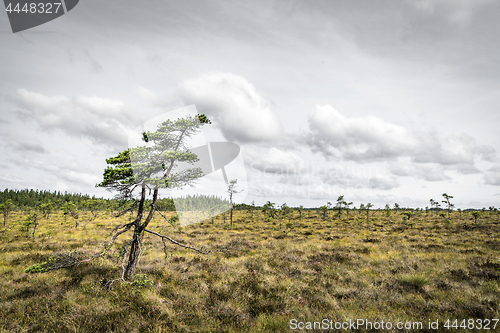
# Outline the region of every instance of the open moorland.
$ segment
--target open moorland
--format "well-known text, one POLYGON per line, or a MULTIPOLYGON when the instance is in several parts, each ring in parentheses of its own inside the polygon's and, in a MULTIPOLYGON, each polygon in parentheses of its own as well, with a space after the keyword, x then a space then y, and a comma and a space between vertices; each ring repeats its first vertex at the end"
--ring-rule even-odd
MULTIPOLYGON (((325 219, 319 211, 295 211, 285 219, 265 217, 261 210, 251 211, 235 211, 233 227, 224 216, 182 228, 172 226, 156 215, 149 228, 185 244, 206 249, 226 249, 205 255, 169 243, 163 244, 160 238, 144 234, 142 254, 135 281, 120 281, 123 249, 132 232, 121 235, 104 257, 69 268, 39 273, 38 268, 57 254, 68 253, 83 260, 102 250, 114 227, 132 219, 127 215, 118 218, 103 211, 94 219, 82 214, 79 227, 75 228, 74 220, 58 212, 40 219, 34 237, 26 225, 27 213, 12 212, 0 234, 0 332, 290 332, 292 323, 305 323, 328 319, 334 323, 360 319, 376 322, 407 323, 423 322, 423 329, 411 328, 378 330, 364 326, 341 331, 369 332, 465 332, 463 319, 500 319, 500 214, 483 212, 475 224, 471 212, 452 212, 450 219, 435 212, 418 211, 408 220, 401 211, 371 211, 369 215, 351 212, 349 217, 331 211, 325 219), (439 321, 439 329, 428 329, 428 321, 439 321), (449 318, 450 330, 443 326, 449 318)), ((489 332, 500 330, 500 325, 491 320, 489 332)), ((470 331, 479 331, 478 320, 470 331)), ((315 328, 307 332, 329 331, 315 328)))

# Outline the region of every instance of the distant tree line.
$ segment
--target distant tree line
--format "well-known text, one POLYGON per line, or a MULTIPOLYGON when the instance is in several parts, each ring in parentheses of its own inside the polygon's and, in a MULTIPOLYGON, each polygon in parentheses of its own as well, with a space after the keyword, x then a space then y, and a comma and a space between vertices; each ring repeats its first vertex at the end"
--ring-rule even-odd
MULTIPOLYGON (((8 202, 11 206, 11 210, 20 210, 24 211, 37 210, 44 210, 61 209, 68 212, 79 210, 89 211, 98 210, 118 211, 132 202, 115 199, 105 199, 78 193, 71 193, 56 191, 51 191, 27 189, 18 190, 6 189, 0 192, 0 204, 8 202)), ((183 207, 209 208, 220 203, 228 205, 228 201, 215 196, 199 195, 190 195, 179 198, 176 198, 175 201, 183 207)), ((174 200, 171 198, 162 198, 157 200, 157 208, 162 211, 176 211, 174 200)), ((145 204, 151 204, 150 200, 146 200, 145 204)))
MULTIPOLYGON (((98 202, 98 210, 118 211, 129 203, 116 199, 107 199, 99 198, 85 194, 54 191, 27 189, 18 190, 6 189, 0 192, 0 205, 7 203, 10 207, 6 211, 15 210, 29 211, 49 207, 52 209, 65 209, 69 203, 73 204, 77 210, 89 211, 98 202)), ((229 206, 229 201, 213 195, 189 195, 174 199, 178 204, 185 209, 193 206, 193 209, 208 208, 218 206, 229 206)), ((366 211, 367 205, 362 204, 358 209, 349 207, 353 202, 348 203, 343 200, 344 196, 340 196, 335 206, 329 202, 324 206, 317 208, 291 207, 291 209, 300 211, 307 210, 318 210, 323 211, 336 210, 339 215, 343 211, 349 212, 349 210, 366 211)), ((443 195, 447 201, 443 201, 448 207, 442 208, 440 202, 430 199, 430 207, 425 207, 425 211, 442 211, 453 210, 453 204, 448 205, 449 200, 453 196, 443 195)), ((161 211, 175 211, 176 209, 173 198, 159 198, 157 201, 157 208, 161 211)), ((243 203, 234 203, 233 205, 235 210, 243 210, 250 211, 263 209, 267 211, 271 207, 262 206, 258 206, 253 203, 251 205, 243 203)), ((407 207, 401 207, 395 202, 393 210, 400 211, 416 210, 415 208, 407 207)), ((480 210, 484 213, 487 208, 477 209, 470 208, 466 209, 456 209, 461 212, 480 210)), ((498 212, 497 208, 491 206, 489 209, 490 214, 498 212)), ((376 208, 373 210, 384 210, 391 209, 387 204, 385 208, 376 208)), ((146 200, 144 204, 151 204, 150 200, 146 200)))
POLYGON ((53 191, 53 192, 42 190, 25 189, 19 190, 5 189, 4 191, 0 191, 0 203, 10 200, 16 209, 27 210, 38 208, 41 205, 46 204, 50 204, 58 206, 62 206, 66 202, 73 202, 78 207, 83 209, 83 203, 88 200, 96 199, 96 197, 78 193, 76 194, 66 192, 62 193, 59 191, 53 191))
MULTIPOLYGON (((188 195, 179 198, 175 198, 175 202, 178 207, 182 208, 182 210, 198 210, 203 209, 208 211, 213 207, 221 206, 230 208, 230 203, 227 199, 222 199, 214 195, 208 196, 210 195, 188 195)), ((175 206, 174 206, 172 210, 175 210, 175 206)))

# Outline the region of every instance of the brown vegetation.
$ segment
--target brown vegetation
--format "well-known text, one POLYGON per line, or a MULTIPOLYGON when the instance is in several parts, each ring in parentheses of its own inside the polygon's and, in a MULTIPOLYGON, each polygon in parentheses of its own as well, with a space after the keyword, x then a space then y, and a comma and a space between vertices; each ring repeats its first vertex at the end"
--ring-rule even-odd
POLYGON ((166 243, 165 247, 161 239, 145 233, 143 253, 133 282, 112 281, 121 276, 122 251, 129 239, 119 238, 105 257, 72 268, 41 273, 25 273, 26 268, 36 271, 56 253, 71 253, 76 258, 87 258, 101 250, 114 227, 124 221, 102 213, 84 228, 76 229, 71 221, 65 222, 62 214, 52 214, 48 220, 41 220, 34 241, 23 225, 27 216, 13 212, 0 243, 0 332, 46 331, 51 332, 259 332, 263 331, 288 332, 292 317, 300 321, 362 319, 393 321, 418 321, 500 317, 500 219, 498 214, 480 217, 475 224, 471 213, 452 213, 449 219, 416 211, 410 222, 394 211, 389 218, 383 211, 373 211, 367 223, 365 216, 330 217, 324 222, 317 211, 304 211, 301 218, 296 210, 287 221, 265 219, 261 212, 235 211, 233 228, 224 223, 222 217, 176 230, 157 215, 150 224, 151 230, 167 235, 185 244, 207 248, 230 247, 229 251, 203 255, 166 243))

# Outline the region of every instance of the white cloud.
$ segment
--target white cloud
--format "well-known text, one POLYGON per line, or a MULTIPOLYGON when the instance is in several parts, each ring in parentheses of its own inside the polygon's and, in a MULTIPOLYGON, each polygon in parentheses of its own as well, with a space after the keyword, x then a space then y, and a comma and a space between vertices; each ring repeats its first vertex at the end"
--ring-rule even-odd
POLYGON ((274 140, 279 139, 283 131, 279 121, 274 112, 272 102, 260 94, 251 83, 241 76, 228 73, 216 73, 206 74, 196 78, 184 81, 181 85, 179 91, 181 99, 187 104, 195 104, 199 112, 206 114, 209 118, 214 119, 224 135, 229 140, 243 142, 254 142, 274 140))
POLYGON ((309 125, 311 132, 308 141, 314 151, 318 151, 327 156, 336 156, 340 155, 344 158, 350 160, 368 160, 372 161, 377 160, 383 160, 399 156, 406 150, 415 145, 415 140, 409 135, 409 131, 403 127, 387 122, 377 117, 372 116, 362 117, 355 117, 349 118, 343 115, 330 105, 317 105, 315 110, 309 116, 309 125))
POLYGON ((127 111, 122 101, 112 99, 96 97, 83 97, 47 96, 39 93, 27 91, 26 89, 19 89, 16 95, 9 98, 16 105, 19 116, 28 121, 31 120, 37 123, 40 128, 47 131, 59 130, 72 137, 86 137, 96 142, 108 145, 113 144, 122 146, 126 143, 126 139, 129 129, 134 122, 135 116, 127 111))
POLYGON ((365 162, 397 160, 402 157, 409 157, 414 163, 435 163, 443 165, 453 165, 458 172, 469 173, 474 172, 474 158, 492 161, 496 154, 495 149, 490 146, 477 144, 475 139, 466 134, 445 134, 434 131, 417 132, 373 116, 357 117, 346 117, 330 105, 318 106, 309 116, 309 124, 310 132, 306 137, 306 141, 311 147, 313 151, 321 153, 327 157, 340 157, 346 160, 365 162))
MULTIPOLYGON (((484 145, 478 145, 474 138, 464 133, 458 134, 449 134, 447 135, 433 131, 417 134, 413 134, 417 140, 417 145, 411 148, 413 149, 407 152, 408 156, 412 157, 413 161, 419 163, 438 163, 444 165, 474 165, 474 157, 479 157, 485 160, 491 161, 495 155, 496 151, 493 147, 484 145)), ((463 167, 461 169, 466 170, 463 167)))

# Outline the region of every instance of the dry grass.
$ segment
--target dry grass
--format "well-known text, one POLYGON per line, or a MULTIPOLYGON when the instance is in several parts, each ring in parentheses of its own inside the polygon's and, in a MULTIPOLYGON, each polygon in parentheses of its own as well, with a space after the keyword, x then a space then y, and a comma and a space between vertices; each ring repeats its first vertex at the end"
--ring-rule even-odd
POLYGON ((105 259, 64 270, 32 274, 24 273, 26 267, 46 261, 55 253, 76 250, 82 258, 99 251, 113 228, 128 218, 114 219, 102 212, 96 220, 75 230, 72 218, 65 223, 60 213, 40 222, 35 241, 31 240, 22 226, 26 216, 13 213, 0 239, 0 332, 234 332, 291 331, 289 322, 293 317, 299 321, 365 319, 376 321, 418 321, 500 317, 500 216, 485 214, 475 226, 471 214, 454 212, 450 222, 439 216, 422 214, 406 221, 397 213, 388 218, 381 212, 373 212, 368 222, 365 215, 351 214, 350 218, 321 220, 318 212, 307 211, 301 218, 296 211, 291 221, 265 221, 261 213, 236 212, 233 229, 223 224, 222 217, 175 231, 157 216, 150 229, 169 235, 187 244, 214 248, 235 245, 229 252, 201 255, 171 245, 164 254, 162 241, 146 234, 144 241, 146 248, 140 263, 140 275, 134 283, 125 284, 114 282, 110 291, 103 288, 106 283, 121 276, 119 251, 130 236, 121 237, 105 259))

